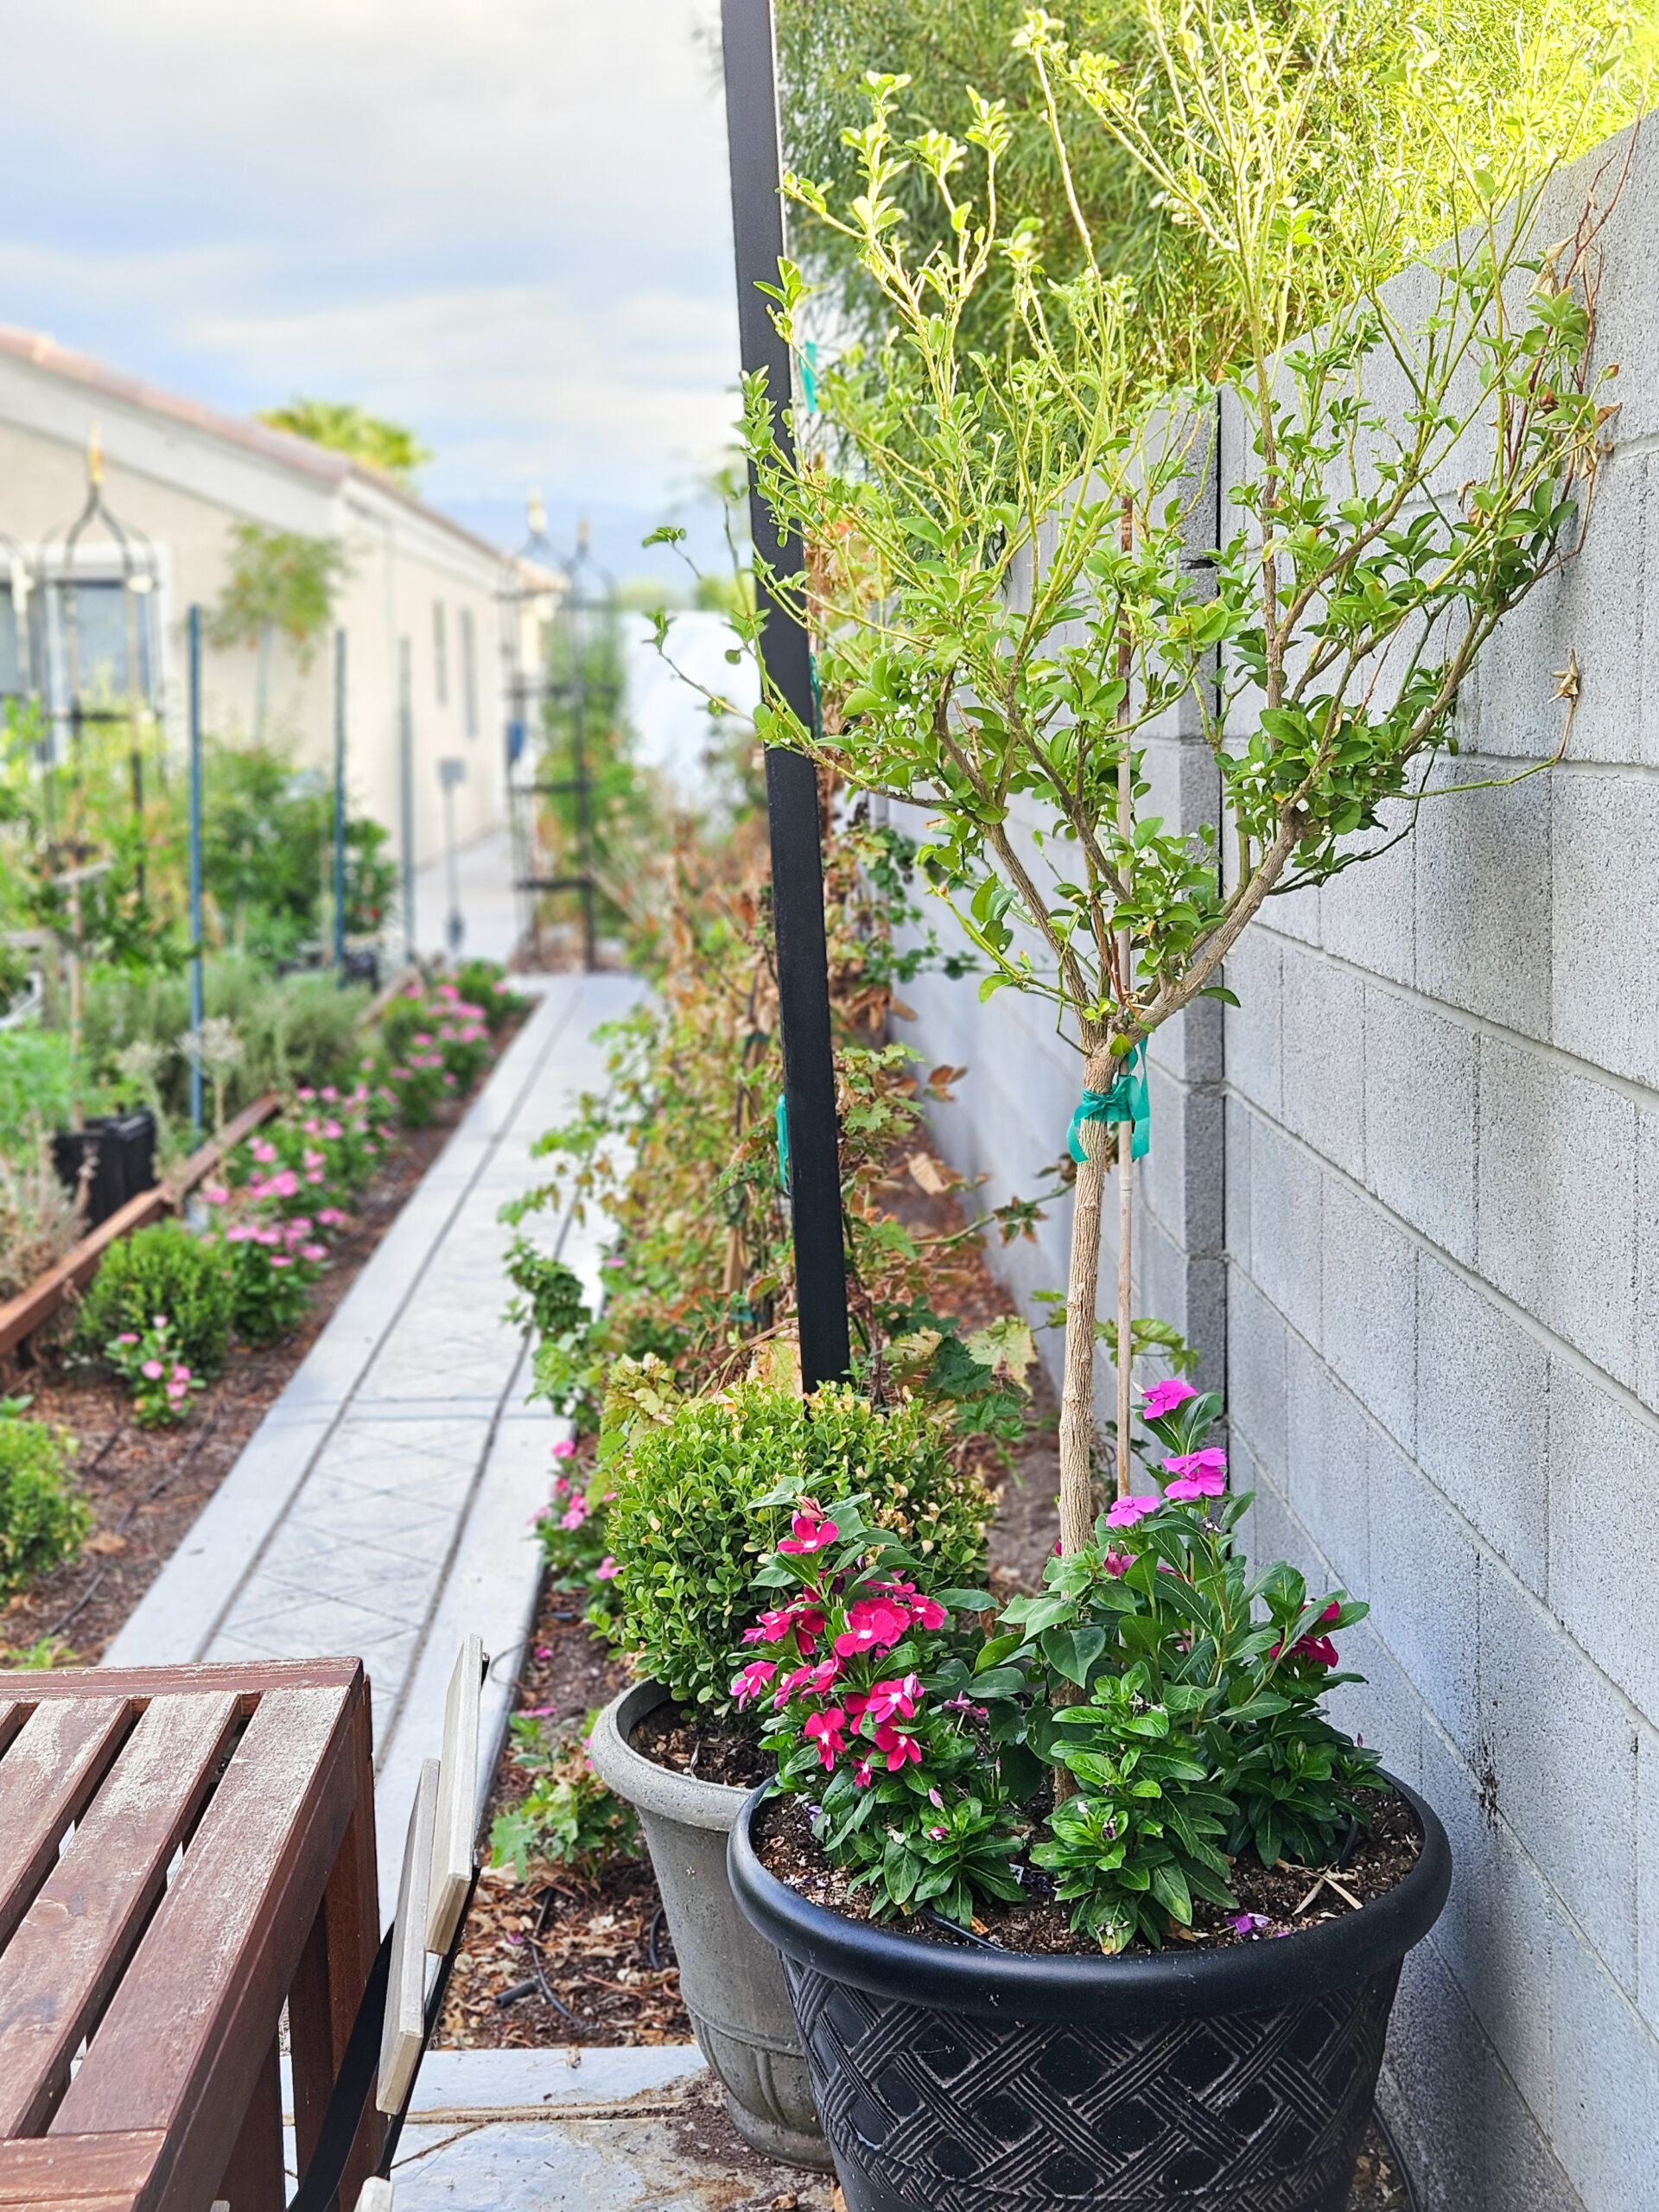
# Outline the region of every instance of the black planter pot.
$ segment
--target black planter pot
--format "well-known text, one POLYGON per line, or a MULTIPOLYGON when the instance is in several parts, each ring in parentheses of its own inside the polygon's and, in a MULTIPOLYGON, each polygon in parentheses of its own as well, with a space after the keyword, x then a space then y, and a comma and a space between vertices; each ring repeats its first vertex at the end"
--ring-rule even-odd
POLYGON ((132 1198, 154 1187, 156 1131, 154 1116, 148 1107, 132 1111, 89 1118, 81 1130, 56 1132, 53 1140, 54 1165, 60 1181, 73 1193, 78 1187, 87 1159, 92 1162, 86 1185, 85 1225, 89 1230, 99 1226, 132 1198))
POLYGON ((782 1953, 818 2107, 850 2212, 1343 2212, 1371 2105, 1402 1961, 1439 1917, 1450 1887, 1451 1853, 1444 1829, 1427 1804, 1396 1782, 1422 1824, 1424 1846, 1411 1872, 1389 1894, 1351 1914, 1291 1936, 1211 1950, 1179 1948, 1116 1959, 997 1953, 988 1947, 927 1943, 817 1907, 770 1874, 753 1853, 749 1827, 765 1789, 753 1794, 729 1839, 731 1887, 747 1916, 782 1953))

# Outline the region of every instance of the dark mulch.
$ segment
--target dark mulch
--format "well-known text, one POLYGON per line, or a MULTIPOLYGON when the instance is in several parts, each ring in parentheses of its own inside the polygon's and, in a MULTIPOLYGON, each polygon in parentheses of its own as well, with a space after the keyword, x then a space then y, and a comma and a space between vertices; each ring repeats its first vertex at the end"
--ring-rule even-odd
MULTIPOLYGON (((617 2046, 689 2041, 691 2026, 679 1998, 677 1973, 648 1862, 641 1860, 585 1881, 565 1870, 532 1866, 528 1885, 518 1885, 511 1868, 489 1869, 480 1884, 436 2042, 446 2048, 539 2048, 586 2040, 617 2046)), ((548 1723, 585 1719, 626 1684, 626 1673, 587 1626, 571 1596, 544 1587, 518 1688, 515 1710, 548 1723)), ((508 1750, 498 1768, 486 1818, 491 1821, 523 1796, 529 1781, 508 1750)))
MULTIPOLYGON (((1219 1907, 1198 1904, 1189 1940, 1197 1948, 1228 1948, 1302 1930, 1344 1914, 1387 1893, 1415 1863, 1421 1838, 1409 1805, 1390 1791, 1366 1793, 1375 1808, 1371 1828, 1361 1832, 1340 1866, 1305 1867, 1281 1860, 1274 1870, 1263 1869, 1252 1857, 1240 1857, 1231 1871, 1240 1912, 1259 1916, 1264 1924, 1245 1936, 1219 1907)), ((771 1872, 807 1897, 856 1922, 870 1919, 869 1892, 828 1862, 813 1835, 804 1799, 793 1797, 768 1802, 755 1821, 754 1839, 758 1854, 771 1872)), ((1025 1863, 1016 1868, 1031 1903, 989 1905, 973 1924, 975 1933, 1008 1950, 1027 1953, 1097 1955, 1098 1945, 1071 1929, 1069 1908, 1054 1901, 1052 1880, 1041 1869, 1025 1863)), ((893 1931, 930 1944, 958 1944, 967 1940, 947 1923, 919 1916, 893 1923, 893 1931)))
POLYGON ((279 1395, 457 1124, 469 1099, 446 1101, 431 1127, 408 1134, 371 1183, 315 1288, 308 1312, 294 1334, 270 1347, 233 1349, 223 1376, 198 1400, 190 1421, 175 1429, 143 1430, 130 1421, 127 1392, 119 1383, 67 1369, 52 1349, 31 1363, 12 1362, 5 1376, 4 1389, 33 1395, 29 1416, 66 1426, 78 1439, 77 1477, 95 1524, 78 1561, 62 1566, 0 1608, 0 1657, 47 1638, 61 1639, 75 1661, 97 1662, 235 1462, 270 1404, 279 1395))
POLYGON ((747 1789, 756 1787, 775 1772, 775 1761, 762 1751, 749 1734, 736 1727, 717 1724, 683 1706, 668 1703, 656 1708, 636 1725, 629 1739, 632 1748, 644 1757, 674 1771, 697 1777, 703 1781, 747 1789))

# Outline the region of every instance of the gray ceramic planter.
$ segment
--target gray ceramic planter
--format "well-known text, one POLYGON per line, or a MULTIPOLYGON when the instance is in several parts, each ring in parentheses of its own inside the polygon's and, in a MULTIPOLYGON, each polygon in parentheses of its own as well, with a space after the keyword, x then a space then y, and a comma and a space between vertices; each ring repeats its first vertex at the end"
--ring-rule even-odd
POLYGON ((701 2050, 726 2088, 729 2113, 741 2136, 759 2152, 791 2164, 829 2172, 834 2164, 817 2118, 808 2071, 779 1952, 749 1923, 734 1902, 727 1872, 727 1841, 749 1792, 672 1771, 633 1751, 627 1739, 637 1723, 668 1696, 662 1684, 649 1681, 635 1685, 602 1710, 591 1733, 588 1756, 603 1781, 639 1812, 679 1964, 682 1991, 701 2050))

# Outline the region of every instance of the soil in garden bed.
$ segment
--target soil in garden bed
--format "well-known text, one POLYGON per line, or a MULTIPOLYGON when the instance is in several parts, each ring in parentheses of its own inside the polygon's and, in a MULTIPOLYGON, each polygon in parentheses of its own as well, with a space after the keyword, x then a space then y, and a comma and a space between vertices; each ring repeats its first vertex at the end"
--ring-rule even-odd
MULTIPOLYGON (((677 1971, 648 1860, 642 1859, 584 1881, 561 1869, 532 1866, 531 1882, 518 1885, 511 1867, 487 1870, 477 1891, 436 2042, 443 2048, 538 2048, 585 2042, 619 2046, 690 2041, 690 2024, 679 1997, 677 1971)), ((626 1686, 627 1675, 582 1618, 580 1599, 544 1586, 518 1681, 516 1711, 549 1722, 584 1719, 626 1686)), ((529 1783, 508 1749, 497 1770, 486 1827, 523 1795, 529 1783)))
MULTIPOLYGON (((1275 1869, 1263 1869, 1252 1855, 1241 1856, 1231 1869, 1238 1915, 1251 1914, 1258 1923, 1246 1933, 1235 1927, 1233 1915, 1205 1902, 1195 1905, 1193 1928, 1185 1938, 1172 1934, 1172 1947, 1185 1940, 1195 1948, 1221 1948, 1281 1936, 1337 1918, 1386 1894, 1411 1870, 1421 1849, 1421 1832, 1408 1803, 1389 1789, 1362 1792, 1373 1815, 1339 1866, 1306 1867, 1281 1860, 1275 1869)), ((812 1834, 804 1800, 793 1797, 770 1802, 762 1808, 754 1823, 755 1852, 769 1872, 810 1901, 859 1923, 871 1920, 869 1891, 852 1886, 845 1872, 828 1863, 812 1834)), ((1013 1953, 1099 1955, 1098 1944, 1070 1928, 1070 1908, 1055 1901, 1051 1877, 1028 1862, 1015 1866, 1029 1903, 988 1905, 972 1924, 976 1934, 1013 1953)), ((893 1932, 922 1942, 958 1947, 969 1940, 948 1923, 919 1916, 890 1923, 893 1932)), ((1138 1940, 1132 1950, 1150 1948, 1138 1940)))
POLYGON ((673 1771, 696 1777, 702 1781, 750 1789, 771 1777, 776 1764, 745 1732, 713 1723, 683 1706, 666 1702, 642 1718, 631 1732, 630 1746, 643 1757, 673 1771))
POLYGON ((97 1663, 237 1459, 269 1407, 281 1393, 465 1113, 467 1099, 446 1101, 430 1127, 409 1133, 368 1185, 313 1292, 310 1306, 295 1333, 269 1347, 232 1349, 223 1376, 199 1399, 191 1421, 175 1429, 143 1430, 131 1420, 128 1391, 112 1379, 93 1379, 65 1366, 52 1349, 31 1362, 10 1363, 4 1389, 32 1396, 29 1416, 67 1427, 79 1439, 76 1478, 94 1522, 78 1560, 60 1567, 0 1607, 0 1661, 50 1638, 67 1646, 61 1662, 97 1663))

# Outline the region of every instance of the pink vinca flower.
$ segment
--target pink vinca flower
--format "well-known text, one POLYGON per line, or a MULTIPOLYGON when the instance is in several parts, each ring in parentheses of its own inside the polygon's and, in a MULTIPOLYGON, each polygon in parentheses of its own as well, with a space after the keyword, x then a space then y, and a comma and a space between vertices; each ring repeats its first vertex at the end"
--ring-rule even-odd
POLYGON ((877 1682, 869 1694, 866 1709, 877 1724, 890 1722, 896 1716, 907 1719, 912 1718, 924 1696, 923 1687, 913 1671, 903 1677, 877 1682))
POLYGON ((573 1440, 564 1439, 555 1443, 551 1448, 551 1456, 556 1460, 567 1459, 575 1456, 576 1447, 573 1440))
POLYGON ((1103 1563, 1108 1573, 1115 1577, 1122 1577, 1134 1563, 1133 1554, 1109 1547, 1104 1555, 1103 1563))
POLYGON ((740 1706, 759 1694, 777 1672, 776 1662, 759 1660, 750 1662, 734 1677, 730 1685, 730 1694, 740 1706))
POLYGON ((620 1571, 617 1561, 613 1555, 607 1554, 601 1560, 595 1570, 596 1579, 605 1581, 615 1579, 620 1571))
POLYGON ((1164 1462, 1165 1471, 1178 1478, 1166 1485, 1166 1498, 1185 1501, 1218 1497, 1224 1493, 1227 1461, 1225 1452, 1220 1446, 1211 1446, 1197 1452, 1171 1457, 1164 1462))
POLYGON ((580 1528, 588 1517, 588 1509, 587 1499, 580 1491, 573 1496, 570 1504, 561 1518, 561 1526, 573 1531, 580 1528))
POLYGON ((143 1363, 141 1372, 146 1379, 156 1381, 161 1379, 164 1371, 162 1363, 159 1359, 150 1358, 143 1363))
POLYGON ((884 1754, 888 1771, 899 1771, 907 1762, 920 1764, 921 1751, 917 1739, 888 1724, 877 1728, 874 1739, 878 1752, 884 1754))
POLYGON ((889 1649, 900 1641, 909 1624, 908 1609, 899 1601, 868 1599, 856 1600, 847 1611, 845 1630, 835 1638, 835 1651, 843 1658, 874 1650, 889 1649))
POLYGON ((1161 1419, 1179 1405, 1197 1395, 1195 1388, 1179 1377, 1170 1377, 1150 1387, 1144 1394, 1143 1415, 1149 1421, 1161 1419))
POLYGON ((808 1738, 817 1743, 821 1765, 827 1769, 833 1768, 836 1758, 845 1748, 844 1729, 846 1715, 840 1707, 831 1707, 822 1713, 809 1716, 804 1725, 804 1732, 808 1738))
POLYGON ((779 1552, 794 1554, 809 1554, 819 1551, 836 1541, 839 1532, 836 1524, 822 1518, 814 1508, 797 1512, 792 1518, 791 1536, 781 1541, 779 1546, 779 1552))
POLYGON ((1113 1528, 1131 1527, 1146 1516, 1157 1510, 1162 1501, 1157 1495, 1122 1497, 1116 1499, 1106 1515, 1107 1526, 1113 1528))

